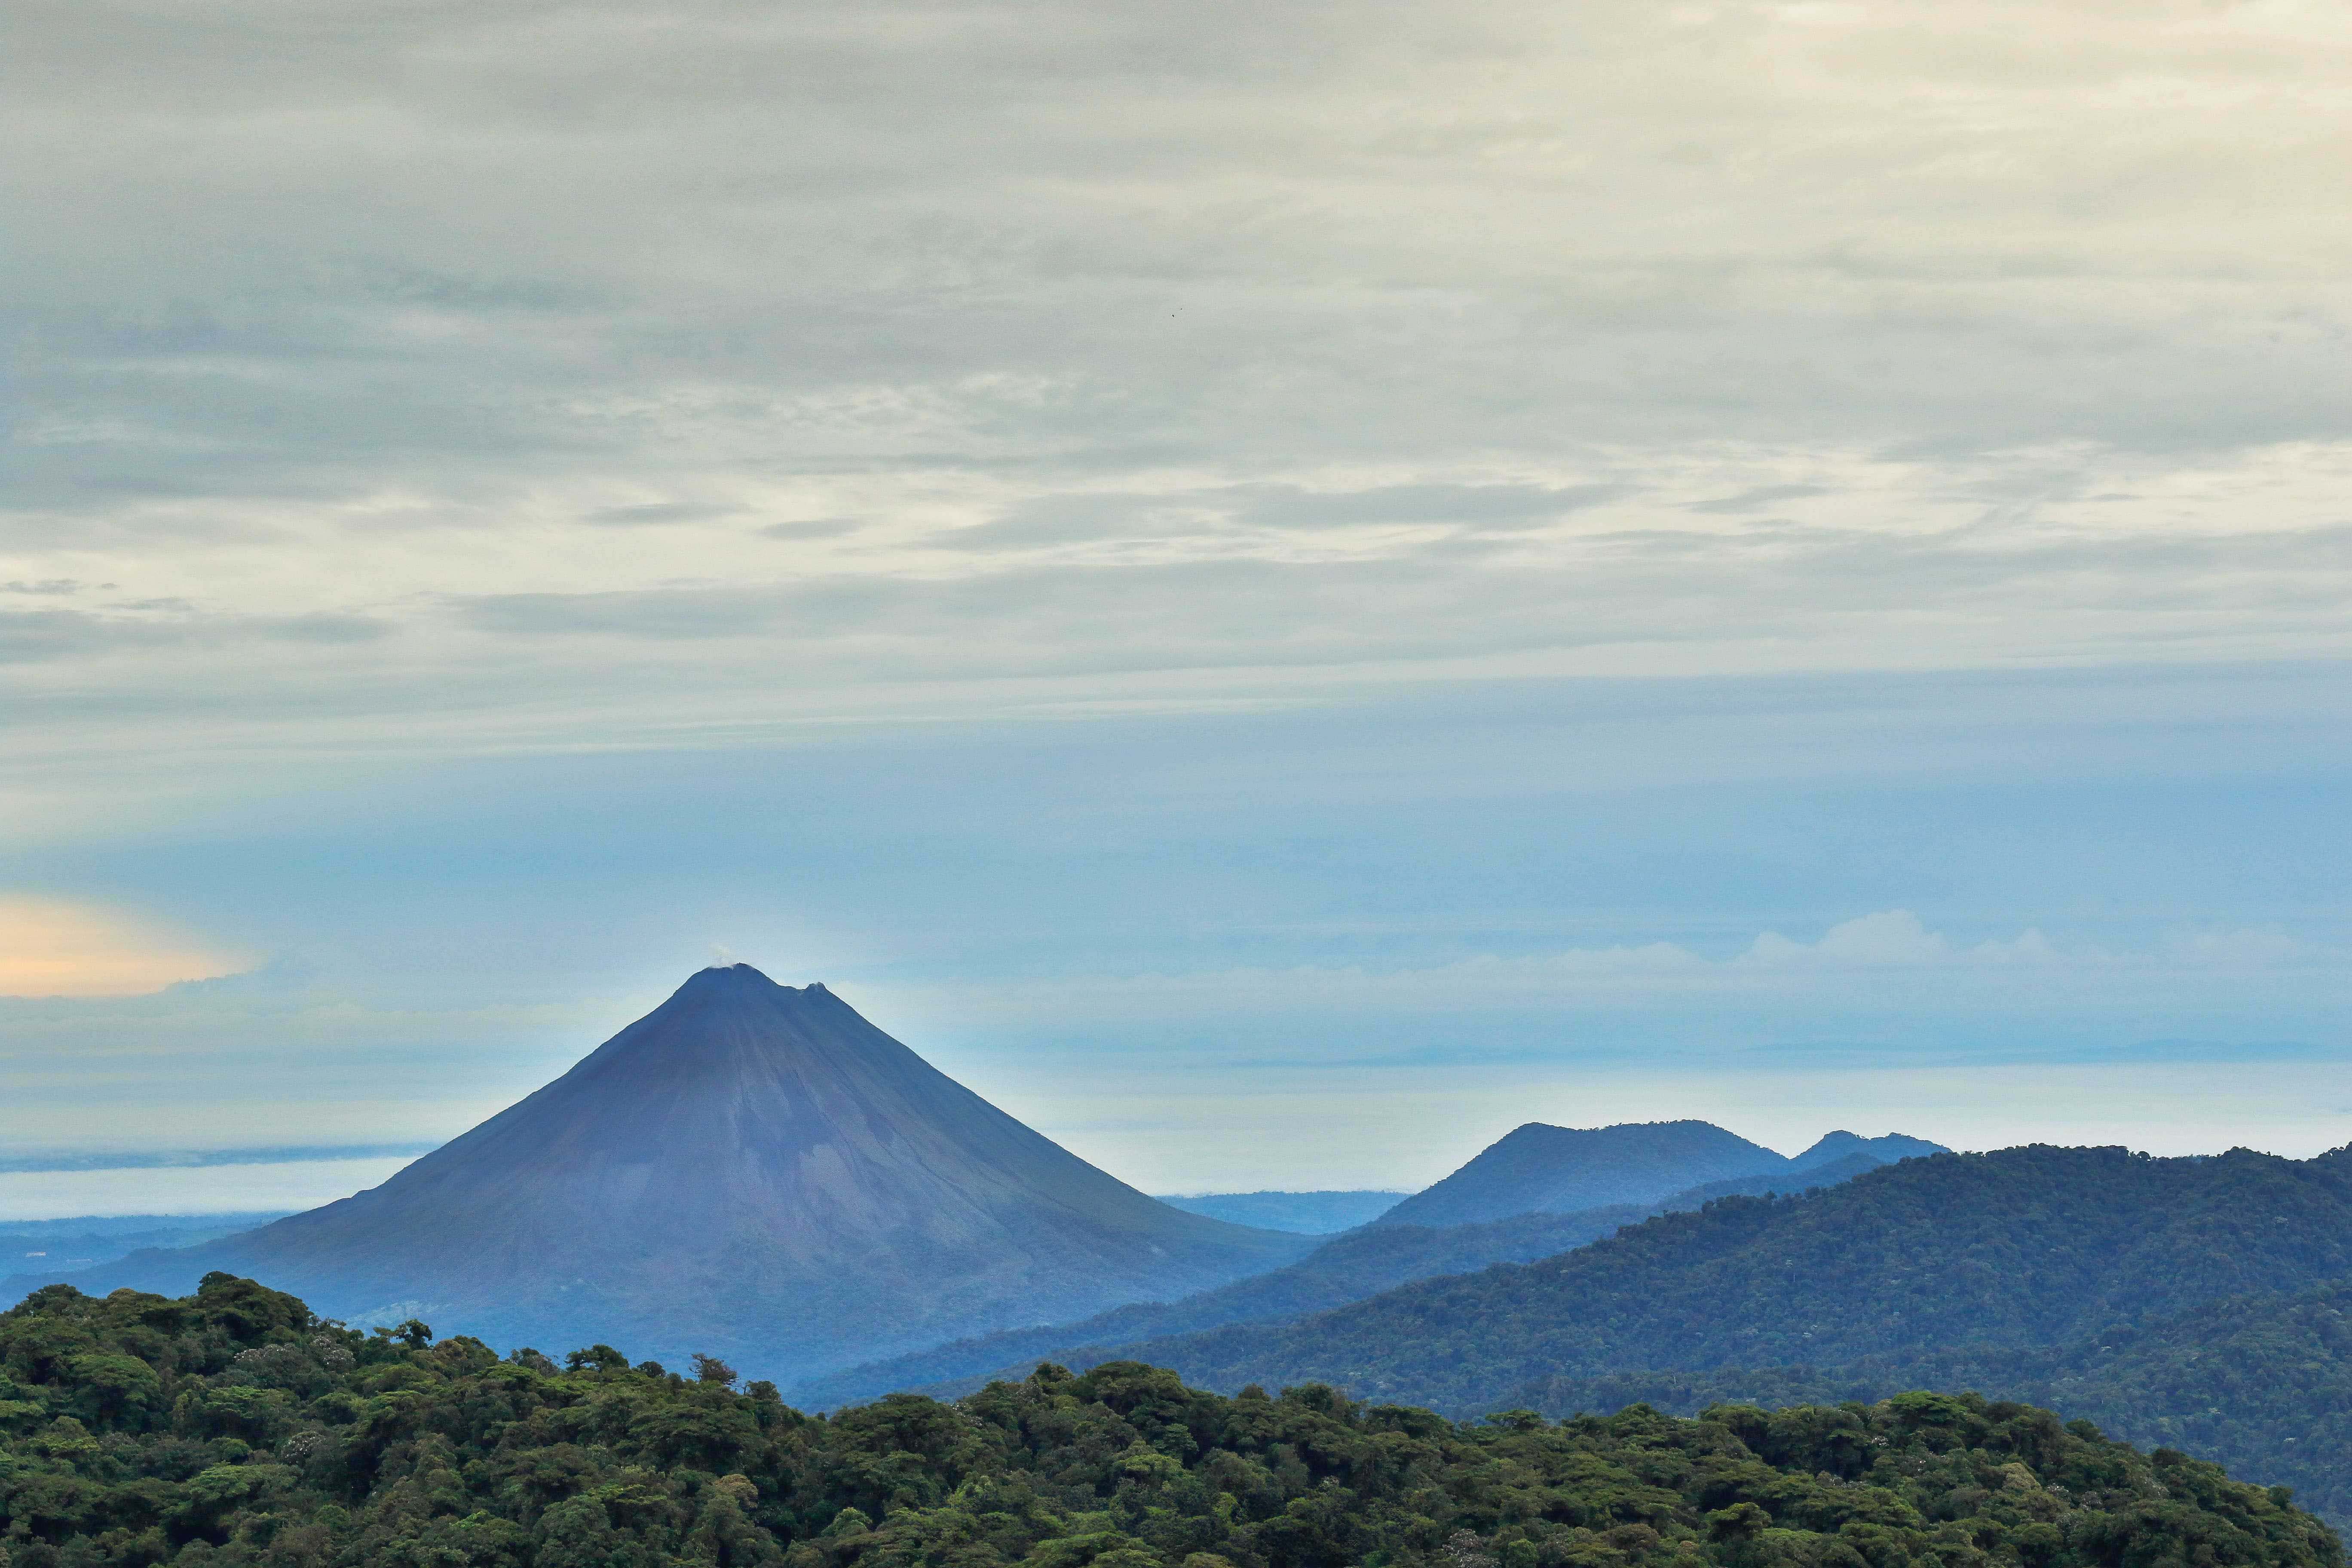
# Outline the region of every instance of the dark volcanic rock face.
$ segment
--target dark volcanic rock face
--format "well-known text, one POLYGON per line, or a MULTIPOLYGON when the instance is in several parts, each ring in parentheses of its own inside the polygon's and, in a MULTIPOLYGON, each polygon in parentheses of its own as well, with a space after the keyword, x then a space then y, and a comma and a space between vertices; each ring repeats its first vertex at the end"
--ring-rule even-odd
POLYGON ((974 1332, 1083 1316, 1122 1302, 1177 1297, 1286 1263, 1312 1242, 1175 1211, 1090 1165, 943 1076, 818 984, 795 991, 742 965, 706 971, 552 1083, 368 1192, 205 1247, 139 1255, 77 1284, 184 1289, 207 1269, 226 1269, 304 1296, 324 1313, 421 1315, 437 1329, 555 1352, 602 1340, 668 1356, 709 1350, 757 1374, 787 1379, 974 1332))

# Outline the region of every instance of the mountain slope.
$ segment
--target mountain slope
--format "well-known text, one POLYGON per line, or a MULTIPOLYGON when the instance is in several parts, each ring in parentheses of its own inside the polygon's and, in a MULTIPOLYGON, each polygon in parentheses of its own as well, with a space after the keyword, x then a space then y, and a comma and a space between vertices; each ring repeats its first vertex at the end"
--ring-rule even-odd
POLYGON ((2034 1147, 1889 1164, 1800 1199, 1729 1198, 1697 1212, 1664 1215, 1580 1249, 1532 1264, 1412 1284, 1343 1308, 1279 1323, 1233 1327, 1121 1347, 1213 1387, 1324 1381, 1360 1394, 1475 1411, 1545 1377, 1780 1363, 1835 1364, 1937 1347, 2047 1346, 2235 1295, 2286 1292, 2352 1276, 2352 1149, 2298 1163, 2239 1150, 2213 1159, 2156 1160, 2118 1150, 2034 1147))
POLYGON ((1181 1334, 1234 1323, 1282 1320, 1370 1297, 1402 1283, 1481 1268, 1500 1260, 1531 1260, 1580 1246, 1643 1215, 1631 1205, 1570 1215, 1526 1215, 1484 1226, 1446 1227, 1367 1227, 1336 1237, 1297 1263, 1171 1302, 1121 1306, 1081 1321, 998 1332, 960 1341, 817 1377, 786 1390, 794 1402, 814 1408, 832 1408, 899 1391, 966 1394, 993 1376, 1019 1373, 1044 1359, 1082 1369, 1119 1357, 1113 1346, 1159 1336, 1181 1334))
MULTIPOLYGON (((1122 1356, 1118 1345, 1151 1337, 1193 1332, 1226 1324, 1286 1319, 1359 1300, 1411 1281, 1549 1257, 1586 1244, 1660 1212, 1697 1208, 1717 1198, 1790 1184, 1786 1172, 1714 1184, 1676 1194, 1653 1205, 1619 1205, 1563 1215, 1528 1214, 1483 1225, 1443 1227, 1370 1226, 1333 1238, 1297 1263, 1173 1302, 1120 1307, 1083 1321, 998 1332, 823 1376, 793 1390, 794 1398, 821 1408, 914 1387, 933 1393, 965 1393, 991 1376, 1017 1372, 1043 1358, 1081 1368, 1122 1356)), ((1803 1173, 1803 1186, 1832 1184, 1878 1166, 1872 1154, 1853 1154, 1803 1173)))
POLYGON ((1928 1352, 1822 1367, 1806 1365, 1614 1373, 1597 1378, 1546 1378, 1510 1395, 1506 1402, 1562 1415, 1588 1410, 1606 1414, 1639 1401, 1680 1415, 1724 1402, 1778 1405, 1876 1400, 1906 1389, 1926 1387, 2058 1405, 2143 1448, 2165 1446, 2197 1453, 2259 1483, 2290 1485, 2301 1503, 2342 1527, 2352 1526, 2352 1284, 2338 1283, 2287 1296, 2235 1297, 2134 1327, 2110 1328, 2062 1347, 1928 1352))
POLYGON ((948 1079, 817 984, 794 991, 740 965, 706 971, 548 1086, 366 1193, 204 1247, 135 1256, 91 1275, 92 1288, 184 1289, 211 1269, 258 1277, 346 1318, 420 1316, 446 1328, 562 1351, 595 1341, 634 1340, 670 1355, 706 1349, 786 1377, 993 1328, 1080 1316, 1125 1300, 1181 1295, 1288 1262, 1313 1245, 1306 1238, 1244 1228, 1171 1209, 1080 1160, 948 1079))

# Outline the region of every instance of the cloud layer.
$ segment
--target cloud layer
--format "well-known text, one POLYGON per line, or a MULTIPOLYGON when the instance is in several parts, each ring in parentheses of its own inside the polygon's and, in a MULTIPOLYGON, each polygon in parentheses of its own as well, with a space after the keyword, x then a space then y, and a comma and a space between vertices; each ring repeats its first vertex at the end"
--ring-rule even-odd
MULTIPOLYGON (((20 901, 0 991, 135 992, 275 957, 266 974, 148 996, 8 1005, 6 1139, 84 1146, 120 1133, 220 1148, 446 1133, 539 1081, 720 944, 861 987, 978 1081, 1065 1108, 1020 1063, 1275 1061, 1579 1061, 1667 1044, 1724 1066, 1738 1050, 2088 1051, 2148 1041, 2341 1044, 2341 799, 2352 601, 2352 241, 2340 189, 2352 153, 2352 20, 2321 4, 1738 1, 1134 6, 846 3, 28 0, 12 9, 0 195, 17 218, 0 262, 0 892, 69 890, 210 935, 20 901)), ((1220 1180, 1171 1165, 1234 1110, 1199 1104, 1165 1138, 1156 1184, 1220 1180)), ((1592 1105, 1680 1115, 1666 1089, 1592 1105)))
POLYGON ((0 265, 14 361, 0 529, 0 687, 33 724, 13 784, 30 808, 54 805, 48 767, 124 768, 150 714, 204 755, 359 745, 395 726, 410 746, 460 751, 862 715, 1170 701, 1171 686, 1385 681, 1469 665, 1587 674, 2344 655, 2352 398, 2344 383, 2347 25, 2322 5, 1714 5, 1247 6, 1110 12, 1049 0, 940 8, 547 0, 509 6, 36 4, 16 16, 15 87, 0 115, 21 241, 0 265))
MULTIPOLYGON (((952 1005, 967 1016, 1047 1030, 1194 1022, 1234 1032, 1245 1051, 1299 1019, 1380 1020, 1379 1037, 1419 1037, 1402 1049, 1325 1053, 1354 1066, 1482 1054, 1433 1030, 1441 1017, 1491 1033, 1495 1015, 1514 1018, 1501 1058, 1610 1068, 1628 1056, 1723 1064, 1725 1051, 1779 1049, 1816 1063, 1862 1049, 1885 1062, 1948 1059, 2107 1060, 2148 1043, 2117 1038, 2117 1030, 2231 1016, 2242 1031, 2261 1011, 2229 1005, 2230 994, 2259 989, 2278 1018, 2326 1016, 2341 1011, 2347 954, 2268 930, 2181 930, 2145 951, 2057 946, 2037 930, 1964 943, 1927 928, 1911 910, 1888 910, 1838 922, 1810 942, 1768 931, 1718 959, 1671 942, 1475 956, 1430 967, 1319 966, 1072 978, 957 989, 952 1005), (1852 1032, 1847 1045, 1804 1041, 1807 1030, 1852 1032)), ((2290 1058, 2352 1053, 2352 1041, 2329 1026, 2321 1040, 2210 1038, 2168 1042, 2158 1055, 2183 1059, 2290 1058)), ((1291 1065, 1318 1065, 1310 1051, 1291 1065)))

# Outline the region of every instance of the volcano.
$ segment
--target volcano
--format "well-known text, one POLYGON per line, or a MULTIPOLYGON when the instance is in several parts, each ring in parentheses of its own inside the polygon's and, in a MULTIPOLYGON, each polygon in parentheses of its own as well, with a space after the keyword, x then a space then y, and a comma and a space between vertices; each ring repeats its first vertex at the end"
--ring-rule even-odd
POLYGON ((552 1082, 367 1192, 202 1247, 138 1254, 74 1284, 183 1291, 213 1268, 251 1277, 354 1322, 413 1317, 508 1348, 527 1343, 554 1354, 598 1342, 669 1358, 699 1350, 782 1382, 976 1332, 1083 1317, 1115 1304, 1181 1296, 1288 1263, 1315 1239, 1237 1226, 1172 1209, 1091 1165, 954 1082, 819 984, 791 989, 740 963, 705 971, 552 1082))

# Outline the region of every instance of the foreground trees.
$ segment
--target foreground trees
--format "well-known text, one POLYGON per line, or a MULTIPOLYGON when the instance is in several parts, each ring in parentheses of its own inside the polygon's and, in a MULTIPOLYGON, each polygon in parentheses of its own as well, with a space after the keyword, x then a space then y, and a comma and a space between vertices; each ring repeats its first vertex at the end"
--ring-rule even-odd
POLYGON ((1684 1421, 1642 1407, 1555 1425, 1521 1411, 1460 1426, 1418 1409, 1359 1405, 1319 1385, 1224 1399, 1138 1363, 1108 1363, 1079 1378, 1053 1366, 950 1405, 902 1395, 826 1417, 805 1416, 706 1357, 688 1377, 599 1345, 562 1357, 433 1337, 422 1322, 366 1335, 317 1320, 294 1298, 217 1274, 179 1301, 123 1291, 100 1300, 53 1286, 0 1317, 0 1541, 10 1568, 158 1563, 663 1568, 677 1563, 784 1568, 2340 1568, 2337 1538, 2287 1498, 2167 1449, 2146 1456, 2028 1406, 1910 1393, 1877 1404, 1765 1410, 1725 1405, 1684 1421))

